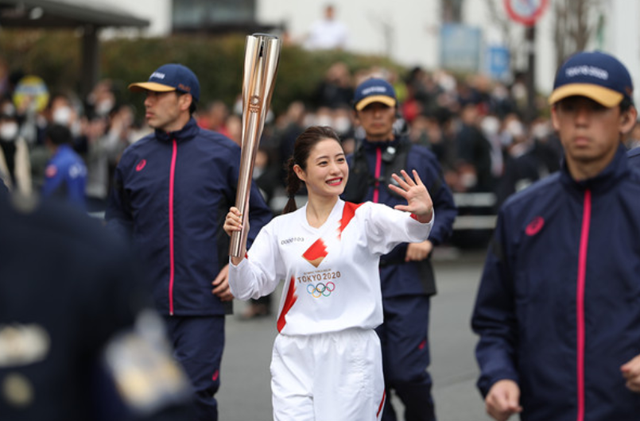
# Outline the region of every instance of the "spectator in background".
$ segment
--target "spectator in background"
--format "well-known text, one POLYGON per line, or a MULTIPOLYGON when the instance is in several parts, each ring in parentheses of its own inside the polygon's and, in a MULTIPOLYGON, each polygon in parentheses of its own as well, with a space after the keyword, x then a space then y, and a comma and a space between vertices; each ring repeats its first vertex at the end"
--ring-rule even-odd
POLYGON ((82 126, 80 106, 77 102, 77 98, 73 98, 72 95, 61 93, 55 93, 50 98, 48 106, 45 112, 48 120, 43 124, 56 124, 65 126, 71 131, 75 145, 77 138, 82 134, 82 126))
POLYGON ((460 183, 456 188, 461 191, 482 192, 491 192, 494 188, 494 177, 492 173, 491 145, 482 133, 479 127, 479 112, 476 104, 470 102, 463 106, 460 118, 461 122, 461 126, 456 135, 456 143, 458 163, 459 179, 460 183))
POLYGON ((435 105, 435 101, 438 95, 443 90, 438 85, 434 77, 428 73, 419 65, 408 70, 407 74, 403 77, 406 90, 406 97, 402 103, 403 107, 403 116, 405 111, 411 112, 411 109, 406 109, 406 104, 413 100, 419 102, 421 107, 415 111, 416 116, 420 112, 427 112, 432 111, 430 106, 435 105))
POLYGON ((128 105, 114 106, 107 116, 94 113, 83 118, 83 131, 82 138, 86 148, 85 160, 88 172, 86 193, 89 211, 102 212, 106 209, 107 196, 117 161, 124 150, 132 143, 131 132, 133 121, 133 112, 128 105))
POLYGON ((528 141, 522 146, 526 146, 519 155, 508 154, 506 162, 505 170, 497 185, 497 197, 498 205, 502 204, 510 195, 523 189, 557 171, 561 168, 562 152, 562 147, 557 136, 551 132, 550 121, 543 119, 539 119, 532 124, 528 141))
POLYGON ((342 142, 343 148, 346 154, 354 153, 355 147, 355 128, 352 109, 345 106, 333 110, 333 117, 332 126, 338 134, 342 142))
POLYGON ((226 130, 230 139, 234 141, 238 146, 242 146, 242 117, 234 114, 228 117, 226 123, 226 130))
POLYGON ((106 200, 108 193, 107 189, 109 184, 108 178, 109 174, 108 169, 108 165, 109 157, 114 151, 116 144, 107 136, 106 131, 108 123, 108 117, 95 114, 84 119, 83 140, 86 144, 86 152, 84 157, 87 168, 87 181, 86 192, 88 207, 89 211, 95 212, 104 211, 106 207, 106 200))
POLYGON ((409 128, 409 137, 412 142, 426 147, 432 151, 436 156, 444 171, 450 171, 455 165, 456 155, 456 149, 453 140, 444 131, 437 115, 433 114, 420 114, 414 118, 409 128))
POLYGON ((8 97, 0 101, 0 150, 4 157, 10 182, 13 188, 17 185, 16 166, 17 143, 19 138, 19 126, 14 105, 8 97))
MULTIPOLYGON (((140 128, 135 127, 135 112, 133 106, 129 104, 122 104, 115 107, 110 114, 109 119, 106 136, 109 138, 108 143, 111 145, 109 159, 109 186, 110 184, 116 167, 120 157, 126 148, 140 138, 145 135, 138 132, 140 128)), ((147 130, 145 134, 150 131, 147 130)))
POLYGON ((43 111, 41 117, 34 122, 33 130, 36 134, 29 144, 30 148, 30 158, 31 176, 34 189, 38 191, 42 189, 44 182, 47 163, 51 157, 50 153, 50 149, 45 146, 45 134, 48 127, 54 124, 63 126, 69 129, 71 137, 70 147, 80 155, 86 154, 86 144, 81 141, 82 127, 82 122, 79 110, 70 94, 58 92, 51 95, 47 106, 43 111))
POLYGON ((199 120, 199 125, 204 128, 210 130, 215 131, 228 137, 230 137, 227 127, 227 120, 229 117, 229 108, 223 101, 214 101, 209 104, 199 120))
POLYGON ((516 108, 516 111, 521 115, 523 115, 527 108, 528 98, 528 91, 526 85, 526 72, 517 72, 514 76, 514 80, 509 89, 510 93, 510 97, 513 99, 513 103, 516 108))
POLYGON ((85 115, 91 118, 97 116, 106 118, 114 109, 116 106, 116 95, 114 86, 111 80, 106 79, 98 82, 87 96, 85 107, 85 115))
POLYGON ((4 57, 0 56, 0 97, 10 96, 11 90, 9 79, 10 75, 9 67, 4 57))
POLYGON ((22 134, 20 119, 16 112, 16 109, 13 103, 8 97, 0 101, 0 146, 5 160, 6 168, 6 181, 11 187, 13 191, 18 191, 23 194, 27 195, 33 193, 30 166, 30 155, 28 146, 26 141, 22 134))
MULTIPOLYGON (((505 149, 508 154, 516 157, 521 155, 528 149, 530 139, 527 135, 525 126, 520 117, 516 114, 511 113, 505 116, 502 121, 501 141, 503 149, 505 149)), ((494 176, 499 176, 501 172, 494 172, 494 176)))
MULTIPOLYGON (((496 180, 500 178, 504 170, 505 155, 508 154, 507 149, 513 142, 514 137, 508 133, 510 131, 504 128, 504 123, 496 116, 492 114, 484 115, 480 120, 479 127, 482 134, 488 142, 490 146, 491 168, 491 174, 496 180)), ((522 130, 522 125, 516 124, 511 127, 512 130, 522 130)), ((518 136, 522 137, 525 133, 522 133, 518 136)), ((519 121, 514 123, 520 123, 519 121)))
POLYGON ((85 194, 87 171, 83 159, 72 149, 72 136, 70 131, 67 127, 57 124, 53 124, 45 131, 45 145, 50 152, 51 158, 47 164, 45 170, 45 177, 42 189, 42 193, 44 197, 54 197, 60 199, 66 200, 82 209, 86 208, 85 194))
POLYGON ((509 94, 508 88, 503 83, 496 83, 491 92, 489 100, 489 112, 497 116, 498 118, 503 119, 507 114, 516 113, 517 109, 515 102, 509 94))
POLYGON ((295 140, 305 129, 305 120, 307 113, 305 105, 300 101, 294 101, 288 107, 284 117, 281 122, 281 127, 275 132, 274 136, 278 151, 276 164, 280 171, 280 181, 283 188, 286 186, 286 177, 287 171, 285 165, 288 159, 293 154, 295 140))
POLYGON ((309 34, 308 34, 304 44, 307 49, 311 50, 334 49, 345 49, 348 42, 348 30, 346 26, 335 18, 335 10, 333 5, 326 5, 324 11, 324 17, 312 24, 309 34))
POLYGON ((349 69, 345 63, 341 62, 336 62, 330 66, 323 79, 318 85, 314 96, 314 104, 317 108, 324 107, 335 109, 343 107, 349 107, 353 97, 353 88, 351 76, 349 69))

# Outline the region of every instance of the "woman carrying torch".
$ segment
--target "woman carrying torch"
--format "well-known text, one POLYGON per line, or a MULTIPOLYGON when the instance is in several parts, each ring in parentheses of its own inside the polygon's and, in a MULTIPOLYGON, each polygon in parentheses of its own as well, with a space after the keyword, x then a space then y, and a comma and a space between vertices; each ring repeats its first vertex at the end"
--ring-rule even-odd
MULTIPOLYGON (((229 284, 234 296, 245 301, 272 293, 281 280, 285 281, 277 322, 279 334, 275 341, 271 365, 274 420, 297 420, 367 421, 379 419, 385 400, 380 343, 374 329, 383 322, 382 304, 378 269, 379 257, 401 242, 421 242, 427 239, 434 220, 433 206, 429 193, 415 171, 412 177, 405 172, 392 176, 398 185, 389 187, 407 200, 407 204, 392 209, 384 205, 368 202, 358 205, 339 199, 348 179, 348 165, 338 136, 331 128, 314 126, 309 128, 296 139, 293 156, 288 161, 287 191, 290 199, 282 215, 275 218, 260 231, 248 253, 243 252, 230 258, 229 284), (294 197, 302 182, 308 190, 308 202, 300 209, 296 209, 294 197)), ((223 227, 229 236, 242 230, 242 215, 236 207, 231 207, 223 227)))

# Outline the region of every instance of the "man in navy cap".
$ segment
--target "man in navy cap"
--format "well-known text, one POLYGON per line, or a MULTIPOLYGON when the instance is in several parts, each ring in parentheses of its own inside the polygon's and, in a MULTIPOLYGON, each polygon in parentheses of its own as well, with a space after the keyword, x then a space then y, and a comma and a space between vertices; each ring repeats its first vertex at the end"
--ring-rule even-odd
MULTIPOLYGON (((432 197, 436 219, 428 240, 422 243, 404 243, 398 246, 390 253, 381 257, 380 272, 383 300, 384 322, 377 330, 382 345, 383 367, 388 398, 393 390, 405 406, 404 420, 409 421, 435 421, 435 411, 431 393, 432 381, 427 369, 430 363, 428 332, 430 299, 436 292, 435 280, 430 258, 433 247, 445 242, 452 232, 453 222, 457 213, 451 192, 445 182, 437 158, 425 147, 413 144, 407 137, 397 133, 394 127, 398 114, 395 90, 386 80, 371 77, 357 86, 354 97, 354 106, 357 119, 366 136, 357 147, 355 153, 348 157, 350 176, 342 198, 357 203, 368 200, 393 207, 401 203, 403 199, 388 188, 392 173, 399 173, 401 169, 417 171, 432 197)), ((391 400, 387 399, 382 416, 382 421, 393 421, 397 419, 391 400)))
POLYGON ((640 236, 640 173, 630 170, 622 139, 635 125, 637 113, 632 101, 633 85, 628 70, 615 58, 602 52, 581 52, 570 57, 558 70, 550 99, 552 122, 564 147, 564 160, 561 170, 508 199, 500 209, 492 243, 489 248, 472 318, 473 329, 479 336, 476 355, 481 371, 478 386, 485 399, 487 411, 495 420, 505 421, 513 414, 521 412, 521 419, 531 421, 577 420, 582 421, 636 421, 640 412, 640 251, 638 240, 640 236))
MULTIPOLYGON (((125 151, 117 167, 106 213, 107 226, 131 239, 146 268, 156 306, 165 319, 176 355, 190 377, 196 393, 197 419, 201 421, 217 420, 217 403, 214 397, 220 385, 220 367, 224 343, 224 315, 230 312, 232 299, 227 280, 229 240, 222 227, 228 208, 235 203, 240 160, 240 147, 224 135, 199 128, 192 115, 200 96, 200 86, 197 78, 191 70, 181 64, 166 64, 154 71, 147 82, 130 84, 129 90, 146 92, 145 116, 148 123, 155 131, 132 145, 125 151)), ((249 243, 272 215, 255 184, 251 189, 249 243)))

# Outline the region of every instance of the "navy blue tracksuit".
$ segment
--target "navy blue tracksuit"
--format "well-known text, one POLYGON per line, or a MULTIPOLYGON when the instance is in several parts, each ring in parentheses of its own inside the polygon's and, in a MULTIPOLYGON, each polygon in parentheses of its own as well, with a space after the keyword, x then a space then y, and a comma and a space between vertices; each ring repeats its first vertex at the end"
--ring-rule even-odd
MULTIPOLYGON (((428 332, 430 297, 436 293, 435 282, 430 259, 420 262, 404 262, 408 243, 398 245, 391 253, 381 257, 380 272, 383 300, 384 322, 377 330, 382 346, 384 376, 387 390, 393 389, 405 405, 405 420, 410 421, 436 420, 431 392, 432 382, 427 369, 430 363, 428 332)), ((437 158, 425 147, 413 144, 406 138, 397 138, 390 142, 369 142, 365 140, 354 155, 348 157, 350 169, 349 183, 357 184, 366 180, 366 185, 360 185, 353 189, 348 185, 343 196, 347 200, 359 202, 364 201, 373 201, 393 207, 398 204, 406 204, 405 199, 396 195, 387 187, 390 182, 390 170, 399 174, 399 169, 405 169, 409 174, 415 169, 431 195, 434 204, 435 220, 429 239, 436 246, 446 240, 452 232, 452 226, 457 212, 452 195, 444 180, 437 158), (353 197, 356 190, 363 190, 367 193, 360 197, 353 197), (396 155, 388 156, 389 146, 393 147, 396 155)), ((396 420, 395 412, 388 399, 381 420, 388 421, 396 420)))
MULTIPOLYGON (((235 202, 240 160, 240 147, 223 135, 199 128, 193 118, 179 131, 168 133, 158 130, 130 146, 124 153, 116 169, 113 191, 109 199, 106 215, 108 227, 131 239, 146 268, 156 307, 166 318, 177 357, 183 364, 195 387, 199 412, 198 419, 204 421, 217 420, 217 403, 213 396, 219 386, 220 366, 224 342, 224 315, 230 311, 230 304, 221 302, 219 298, 211 293, 213 280, 228 263, 229 238, 222 228, 227 211, 235 202)), ((249 217, 250 221, 249 244, 264 224, 271 219, 271 212, 254 183, 251 190, 249 217)))
POLYGON ((640 207, 640 171, 629 168, 625 147, 620 145, 611 163, 598 176, 582 181, 573 180, 564 163, 561 170, 509 198, 499 211, 497 225, 487 257, 472 318, 473 329, 480 337, 475 353, 481 370, 478 386, 484 397, 497 381, 508 379, 516 382, 520 387, 521 421, 636 421, 640 413, 640 394, 627 390, 620 367, 640 353, 640 207))

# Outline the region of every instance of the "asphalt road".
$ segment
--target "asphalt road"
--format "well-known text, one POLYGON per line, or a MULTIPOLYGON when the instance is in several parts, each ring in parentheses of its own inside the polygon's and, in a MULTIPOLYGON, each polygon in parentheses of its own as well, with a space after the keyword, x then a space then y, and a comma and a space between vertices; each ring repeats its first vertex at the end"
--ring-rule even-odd
MULTIPOLYGON (((470 328, 470 315, 483 263, 483 252, 465 252, 458 256, 449 252, 443 252, 434 259, 439 294, 432 299, 430 339, 431 343, 432 363, 430 369, 434 382, 433 392, 439 421, 484 421, 489 419, 484 410, 484 405, 475 386, 478 371, 473 354, 476 339, 470 328)), ((242 321, 236 316, 229 316, 227 320, 226 344, 221 373, 222 386, 218 394, 220 421, 268 421, 272 419, 269 365, 273 341, 277 333, 275 315, 266 318, 242 321)), ((391 401, 397 413, 402 414, 402 404, 393 396, 391 401)), ((243 302, 235 302, 235 314, 240 314, 247 304, 243 302)), ((280 298, 279 291, 275 291, 272 308, 276 309, 280 298)))

